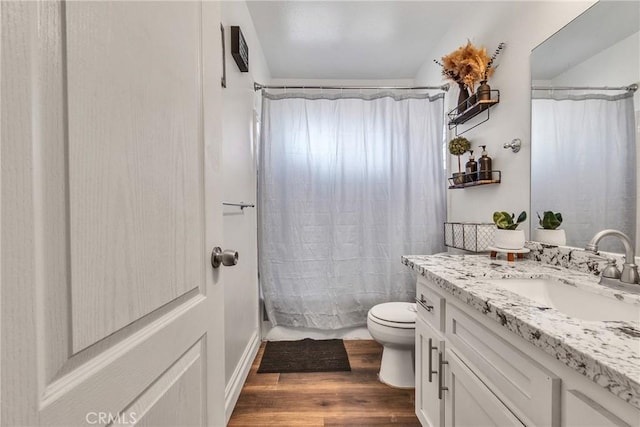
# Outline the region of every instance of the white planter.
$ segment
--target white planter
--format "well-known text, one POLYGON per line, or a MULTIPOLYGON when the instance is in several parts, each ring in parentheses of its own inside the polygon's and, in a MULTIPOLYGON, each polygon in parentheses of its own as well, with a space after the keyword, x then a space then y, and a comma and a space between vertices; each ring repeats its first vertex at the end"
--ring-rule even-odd
POLYGON ((521 249, 524 247, 525 239, 525 234, 523 230, 510 230, 496 229, 494 236, 494 246, 501 249, 521 249))
POLYGON ((553 230, 537 228, 534 232, 533 240, 539 242, 551 245, 562 246, 566 245, 566 237, 565 230, 561 229, 557 229, 553 230))

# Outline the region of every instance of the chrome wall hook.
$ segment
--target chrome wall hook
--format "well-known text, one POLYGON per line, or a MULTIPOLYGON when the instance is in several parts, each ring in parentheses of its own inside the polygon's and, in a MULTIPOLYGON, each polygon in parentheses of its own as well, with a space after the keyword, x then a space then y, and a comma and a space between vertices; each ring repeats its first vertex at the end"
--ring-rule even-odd
POLYGON ((509 143, 504 143, 503 148, 507 149, 511 148, 512 152, 516 153, 520 151, 522 143, 520 139, 516 138, 509 143))

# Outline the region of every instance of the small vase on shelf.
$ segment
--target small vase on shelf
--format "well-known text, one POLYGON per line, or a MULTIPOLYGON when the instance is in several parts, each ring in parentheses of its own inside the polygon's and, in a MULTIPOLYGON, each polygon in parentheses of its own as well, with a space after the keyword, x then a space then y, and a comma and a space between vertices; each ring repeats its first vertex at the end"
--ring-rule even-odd
POLYGON ((466 180, 465 177, 465 173, 461 172, 456 172, 452 174, 452 176, 454 185, 459 186, 464 185, 466 180))
POLYGON ((466 110, 467 106, 467 99, 469 98, 469 94, 466 85, 462 84, 463 83, 458 83, 460 91, 459 94, 457 108, 458 114, 461 114, 466 110))
POLYGON ((491 89, 486 80, 482 80, 484 81, 481 81, 476 93, 477 93, 477 99, 480 101, 490 100, 491 98, 491 89))

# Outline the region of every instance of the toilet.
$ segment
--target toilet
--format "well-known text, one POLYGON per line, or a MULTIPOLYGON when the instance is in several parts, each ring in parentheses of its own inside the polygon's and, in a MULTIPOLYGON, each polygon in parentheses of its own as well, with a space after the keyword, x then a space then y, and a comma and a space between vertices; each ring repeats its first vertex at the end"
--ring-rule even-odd
POLYGON ((383 352, 381 366, 378 377, 381 382, 396 388, 415 388, 415 368, 414 361, 415 339, 416 304, 404 302, 389 302, 376 305, 369 310, 367 318, 367 325, 369 332, 374 339, 383 346, 383 352))

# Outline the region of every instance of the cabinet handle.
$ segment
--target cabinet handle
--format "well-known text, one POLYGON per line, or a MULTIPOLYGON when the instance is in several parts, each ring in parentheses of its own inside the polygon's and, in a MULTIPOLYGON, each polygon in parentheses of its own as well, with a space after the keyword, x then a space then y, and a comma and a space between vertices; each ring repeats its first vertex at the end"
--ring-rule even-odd
POLYGON ((428 303, 423 294, 421 294, 421 298, 420 299, 416 298, 415 301, 428 311, 431 312, 433 309, 433 305, 428 305, 428 303))
POLYGON ((433 374, 437 374, 438 371, 433 370, 432 367, 432 352, 433 350, 437 350, 437 347, 432 345, 432 338, 429 338, 428 341, 429 348, 428 365, 428 372, 429 370, 428 376, 428 380, 431 384, 432 380, 432 376, 433 374))
POLYGON ((448 390, 448 387, 443 386, 444 372, 443 366, 449 362, 444 360, 443 361, 443 357, 442 352, 438 352, 438 361, 439 365, 438 374, 438 397, 441 401, 443 392, 448 390))

